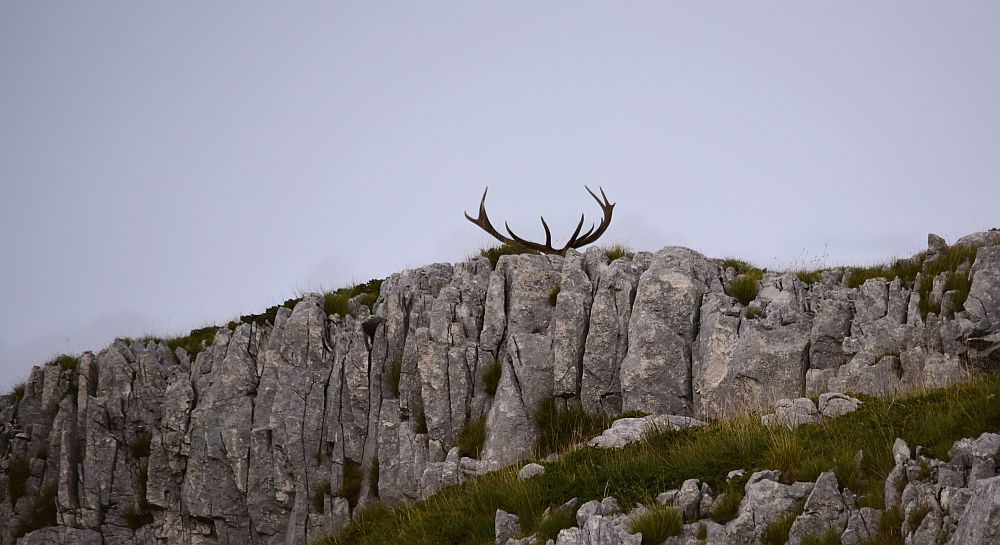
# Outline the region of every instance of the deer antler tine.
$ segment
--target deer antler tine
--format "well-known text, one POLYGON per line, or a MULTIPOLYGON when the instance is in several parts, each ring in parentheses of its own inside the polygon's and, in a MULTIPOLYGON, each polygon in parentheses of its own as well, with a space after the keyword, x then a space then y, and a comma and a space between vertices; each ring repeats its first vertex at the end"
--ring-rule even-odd
POLYGON ((546 237, 546 241, 545 246, 551 248, 551 244, 552 238, 550 229, 545 220, 544 217, 540 217, 545 233, 546 237))

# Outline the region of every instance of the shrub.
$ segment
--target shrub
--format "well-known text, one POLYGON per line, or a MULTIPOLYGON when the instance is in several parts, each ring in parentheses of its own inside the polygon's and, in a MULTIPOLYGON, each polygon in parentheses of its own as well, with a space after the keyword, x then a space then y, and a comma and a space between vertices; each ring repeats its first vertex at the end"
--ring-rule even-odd
POLYGON ((401 369, 402 363, 401 359, 396 359, 390 366, 386 377, 389 394, 391 399, 398 399, 400 396, 401 369))
POLYGON ((540 522, 537 529, 537 533, 542 542, 556 539, 560 530, 575 526, 576 522, 574 509, 559 508, 553 509, 540 522))
POLYGON ((732 281, 728 294, 738 300, 742 305, 746 306, 755 299, 758 293, 758 283, 761 276, 754 274, 741 274, 732 281))
POLYGON ((363 479, 364 478, 360 463, 345 457, 343 467, 343 473, 340 490, 338 495, 347 498, 351 507, 356 506, 360 498, 363 479))
POLYGON ((313 510, 318 513, 324 513, 325 507, 325 497, 331 494, 332 490, 330 480, 324 480, 315 488, 310 498, 313 510))
POLYGON ((469 420, 457 438, 457 443, 461 456, 469 457, 479 459, 484 445, 486 434, 486 419, 483 417, 469 420))
POLYGON ((26 494, 26 484, 30 474, 30 464, 28 460, 20 457, 15 457, 10 460, 7 472, 7 479, 8 497, 12 506, 15 506, 18 500, 26 494))
POLYGON ((763 537, 763 541, 764 545, 784 545, 788 539, 789 532, 795 520, 802 512, 804 508, 804 501, 799 501, 790 509, 775 519, 765 530, 763 537))
POLYGON ((487 368, 483 376, 484 380, 484 391, 491 396, 495 395, 502 375, 502 365, 500 361, 494 359, 487 368))
POLYGON ((745 317, 747 319, 754 319, 759 318, 765 316, 762 310, 758 307, 749 307, 746 312, 745 317))
POLYGON ((53 484, 43 487, 35 498, 30 511, 24 520, 18 523, 14 531, 14 538, 17 539, 31 532, 42 528, 56 525, 57 505, 56 506, 57 485, 53 484))
POLYGON ((630 524, 631 533, 641 533, 643 545, 659 544, 667 539, 680 533, 683 526, 683 520, 680 511, 673 507, 659 505, 655 505, 648 508, 646 512, 634 518, 630 524))
POLYGON ((48 460, 48 447, 44 445, 36 449, 35 457, 40 460, 48 460))
POLYGON ((136 459, 147 457, 150 455, 152 433, 148 431, 142 431, 137 433, 134 439, 129 445, 132 455, 136 459))
POLYGON ((548 298, 548 302, 550 306, 555 307, 557 303, 558 297, 561 290, 561 285, 557 284, 549 291, 548 298))
POLYGON ((606 247, 603 249, 609 264, 620 258, 624 257, 632 253, 632 250, 626 245, 620 243, 616 243, 606 247))

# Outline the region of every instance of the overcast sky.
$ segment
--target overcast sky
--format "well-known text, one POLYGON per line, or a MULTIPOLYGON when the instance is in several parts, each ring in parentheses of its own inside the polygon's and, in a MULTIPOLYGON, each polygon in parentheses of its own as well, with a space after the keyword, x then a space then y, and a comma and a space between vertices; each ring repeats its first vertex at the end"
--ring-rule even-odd
POLYGON ((491 217, 539 239, 541 214, 564 240, 582 211, 596 220, 599 210, 582 185, 603 186, 618 208, 605 240, 650 250, 680 243, 712 256, 741 256, 768 267, 791 267, 871 262, 922 250, 929 231, 949 238, 1000 225, 1000 2, 668 2, 501 2, 319 4, 262 2, 139 3, 0 2, 0 383, 5 388, 57 353, 100 349, 116 336, 171 335, 261 309, 307 290, 337 287, 424 264, 463 259, 491 241, 461 215, 475 210, 483 188, 489 184, 491 217))

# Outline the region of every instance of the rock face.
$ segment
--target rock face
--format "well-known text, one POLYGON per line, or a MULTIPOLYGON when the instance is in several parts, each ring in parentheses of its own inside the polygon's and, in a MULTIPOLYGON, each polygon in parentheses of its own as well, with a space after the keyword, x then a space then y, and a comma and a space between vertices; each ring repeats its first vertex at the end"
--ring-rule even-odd
MULTIPOLYGON (((303 544, 349 522, 356 510, 372 503, 410 501, 531 454, 537 434, 534 412, 543 401, 609 416, 635 410, 655 416, 615 424, 601 446, 624 444, 652 425, 683 426, 789 400, 784 414, 808 419, 840 415, 852 409, 854 401, 836 392, 880 393, 958 382, 975 370, 1000 366, 1000 250, 998 237, 979 234, 959 242, 979 247, 975 259, 958 268, 971 274, 968 297, 945 289, 947 272, 933 279, 928 301, 942 310, 928 313, 919 293, 896 279, 872 279, 851 288, 844 270, 826 271, 811 285, 792 274, 763 273, 752 301, 745 305, 727 293, 737 273, 691 250, 674 246, 610 261, 599 248, 563 256, 515 255, 501 257, 494 270, 484 257, 404 271, 385 279, 371 309, 352 299, 348 315, 327 314, 322 296, 310 296, 263 319, 222 328, 193 355, 157 340, 120 341, 75 360, 35 367, 20 391, 0 398, 0 525, 0 545, 25 542, 303 544), (479 460, 455 448, 464 432, 485 425, 479 460), (55 516, 32 517, 38 506, 55 505, 55 516), (823 394, 818 409, 807 398, 823 394)), ((747 516, 758 518, 783 505, 806 500, 809 492, 770 481, 748 488, 747 516)), ((629 543, 617 511, 590 516, 563 543, 577 543, 605 534, 629 543)), ((963 480, 988 482, 996 465, 987 445, 978 443, 956 455, 963 480)), ((816 518, 859 537, 871 516, 855 510, 845 519, 816 518)), ((990 493, 971 489, 949 499, 987 507, 990 493)), ((926 519, 960 526, 955 510, 926 519)), ((934 238, 930 260, 949 251, 934 238)), ((709 525, 708 536, 714 540, 731 529, 709 525)), ((712 497, 700 490, 699 513, 712 497)))

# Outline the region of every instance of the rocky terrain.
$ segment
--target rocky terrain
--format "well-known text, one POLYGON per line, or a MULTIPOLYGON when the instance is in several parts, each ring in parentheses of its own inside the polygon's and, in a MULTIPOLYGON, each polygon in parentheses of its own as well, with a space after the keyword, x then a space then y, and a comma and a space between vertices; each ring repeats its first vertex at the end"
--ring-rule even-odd
MULTIPOLYGON (((858 545, 876 536, 879 528, 887 523, 898 526, 908 545, 986 545, 1000 542, 1000 476, 996 476, 996 464, 1000 457, 1000 435, 986 432, 977 438, 967 438, 954 443, 947 463, 913 452, 905 442, 897 438, 892 449, 896 464, 885 483, 885 507, 892 512, 887 515, 885 510, 859 506, 857 496, 839 484, 834 472, 823 472, 816 481, 784 484, 779 481, 780 471, 757 471, 747 478, 743 470, 732 471, 729 479, 741 482, 744 495, 734 518, 725 525, 708 518, 715 501, 710 487, 693 479, 686 480, 680 489, 665 491, 657 497, 657 504, 672 507, 677 516, 676 534, 663 541, 667 545, 721 545, 759 543, 780 528, 782 544, 801 545, 808 543, 858 545)), ((561 530, 555 540, 548 540, 545 545, 642 545, 644 536, 631 529, 652 510, 642 505, 625 509, 616 498, 608 497, 600 501, 593 500, 577 507, 575 498, 558 508, 575 513, 576 527, 561 530)), ((519 532, 518 517, 499 509, 495 521, 497 545, 544 545, 536 537, 514 538, 519 532)))
MULTIPOLYGON (((494 266, 484 257, 404 271, 385 280, 372 310, 354 299, 346 316, 325 313, 322 295, 308 296, 265 321, 223 327, 202 350, 173 350, 163 341, 117 341, 104 350, 35 367, 24 387, 0 400, 0 543, 80 543, 303 544, 348 523, 357 510, 375 502, 394 503, 426 497, 443 487, 530 456, 536 433, 531 414, 545 400, 610 416, 628 411, 705 420, 726 417, 788 400, 783 415, 799 414, 797 399, 844 391, 876 394, 953 384, 1000 362, 1000 232, 983 232, 948 245, 932 235, 927 252, 906 262, 916 277, 875 276, 859 281, 857 270, 837 269, 799 274, 751 270, 677 247, 631 254, 611 261, 600 248, 563 256, 507 255, 494 266), (485 436, 480 458, 462 457, 455 445, 464 428, 485 422, 485 436)), ((922 519, 937 525, 933 536, 965 535, 960 514, 937 501, 939 514, 922 519)), ((900 501, 925 496, 938 481, 911 479, 900 501)), ((972 479, 964 469, 948 486, 969 488, 966 504, 978 505, 972 479)), ((827 478, 795 488, 808 507, 816 491, 830 488, 827 478)), ((843 508, 835 524, 841 530, 873 513, 843 508)), ((774 488, 766 474, 746 485, 774 488)), ((948 472, 933 462, 933 480, 948 472)), ((579 531, 594 525, 588 515, 579 531)))

